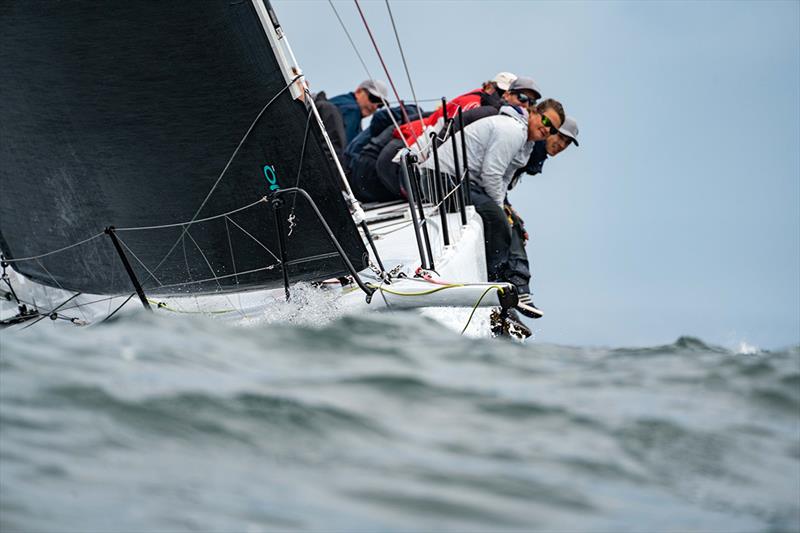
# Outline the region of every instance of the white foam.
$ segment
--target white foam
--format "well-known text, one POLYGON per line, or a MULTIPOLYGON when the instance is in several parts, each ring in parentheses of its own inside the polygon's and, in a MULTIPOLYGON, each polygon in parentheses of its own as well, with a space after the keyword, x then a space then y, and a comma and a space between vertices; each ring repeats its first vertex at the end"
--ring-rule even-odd
POLYGON ((762 350, 756 346, 750 344, 743 340, 739 341, 738 345, 735 351, 737 354, 750 355, 758 354, 762 352, 762 350))

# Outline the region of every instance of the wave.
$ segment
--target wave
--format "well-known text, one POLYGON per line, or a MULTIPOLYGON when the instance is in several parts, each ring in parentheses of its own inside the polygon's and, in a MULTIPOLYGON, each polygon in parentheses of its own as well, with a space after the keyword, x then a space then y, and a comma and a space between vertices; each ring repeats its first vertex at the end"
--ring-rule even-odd
POLYGON ((4 336, 0 365, 1 528, 32 530, 158 530, 185 529, 247 530, 250 524, 263 524, 265 529, 409 530, 524 529, 534 524, 543 529, 617 530, 633 522, 645 529, 768 529, 800 517, 795 477, 800 460, 795 434, 800 406, 800 348, 742 353, 684 335, 671 344, 646 347, 600 348, 463 338, 414 313, 386 313, 337 319, 326 324, 270 324, 242 329, 208 319, 159 319, 141 313, 101 327, 71 330, 52 327, 4 336), (137 515, 125 514, 132 493, 137 495, 137 515), (117 525, 104 520, 108 512, 123 518, 117 525), (47 517, 38 512, 41 500, 50 502, 47 517), (79 485, 80 498, 68 496, 79 485))
POLYGON ((326 404, 315 404, 286 396, 263 393, 239 393, 229 397, 196 393, 181 393, 136 400, 120 398, 98 386, 71 386, 48 388, 40 400, 42 407, 72 407, 108 417, 117 423, 142 432, 191 439, 197 436, 228 437, 248 442, 244 432, 233 428, 240 423, 248 432, 258 427, 258 433, 275 431, 280 432, 291 431, 322 436, 332 431, 363 432, 383 435, 382 429, 367 419, 352 412, 326 404), (227 423, 234 420, 236 424, 227 423))

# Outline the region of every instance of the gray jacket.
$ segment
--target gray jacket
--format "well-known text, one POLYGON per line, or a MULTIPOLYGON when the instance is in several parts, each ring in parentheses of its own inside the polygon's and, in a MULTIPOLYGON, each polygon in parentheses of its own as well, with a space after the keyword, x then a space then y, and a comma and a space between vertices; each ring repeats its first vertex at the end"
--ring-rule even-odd
MULTIPOLYGON (((534 142, 527 142, 528 122, 528 113, 524 110, 519 110, 509 106, 503 106, 498 115, 480 119, 468 125, 464 130, 466 138, 467 156, 470 173, 470 180, 480 186, 497 205, 502 207, 507 189, 515 170, 525 165, 533 148, 534 142)), ((452 144, 448 142, 439 148, 440 166, 443 172, 454 174, 452 151, 452 144)), ((433 160, 431 156, 423 165, 428 168, 433 168, 433 160)))

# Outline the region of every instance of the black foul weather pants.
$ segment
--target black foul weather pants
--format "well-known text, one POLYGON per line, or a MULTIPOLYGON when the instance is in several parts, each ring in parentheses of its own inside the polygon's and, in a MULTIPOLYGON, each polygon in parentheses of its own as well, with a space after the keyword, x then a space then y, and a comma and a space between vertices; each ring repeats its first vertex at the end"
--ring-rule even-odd
POLYGON ((483 220, 485 248, 488 281, 495 281, 503 280, 503 275, 507 266, 509 250, 511 243, 511 229, 504 210, 491 199, 480 186, 470 181, 471 200, 476 210, 483 220))

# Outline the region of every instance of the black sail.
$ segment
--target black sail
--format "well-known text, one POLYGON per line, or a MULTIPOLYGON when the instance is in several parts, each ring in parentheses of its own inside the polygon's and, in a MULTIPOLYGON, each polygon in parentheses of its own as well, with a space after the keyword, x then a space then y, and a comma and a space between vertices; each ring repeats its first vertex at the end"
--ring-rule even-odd
MULTIPOLYGON (((68 246, 102 232, 108 225, 120 228, 166 226, 118 233, 137 275, 147 290, 166 292, 202 292, 275 286, 282 281, 273 209, 266 201, 236 212, 266 196, 273 181, 280 188, 300 186, 313 196, 356 269, 366 267, 366 250, 344 202, 335 170, 322 147, 322 135, 304 104, 291 96, 252 1, 208 0, 197 2, 100 2, 85 0, 3 2, 0 12, 0 250, 18 272, 41 283, 87 293, 114 294, 132 291, 110 239, 104 235, 65 251, 30 260, 21 260, 68 246), (258 113, 274 98, 252 129, 203 208, 198 211, 258 113), (212 217, 187 227, 171 224, 212 217)), ((344 273, 343 265, 305 200, 287 195, 282 216, 286 221, 289 272, 292 280, 320 279, 344 273)))

